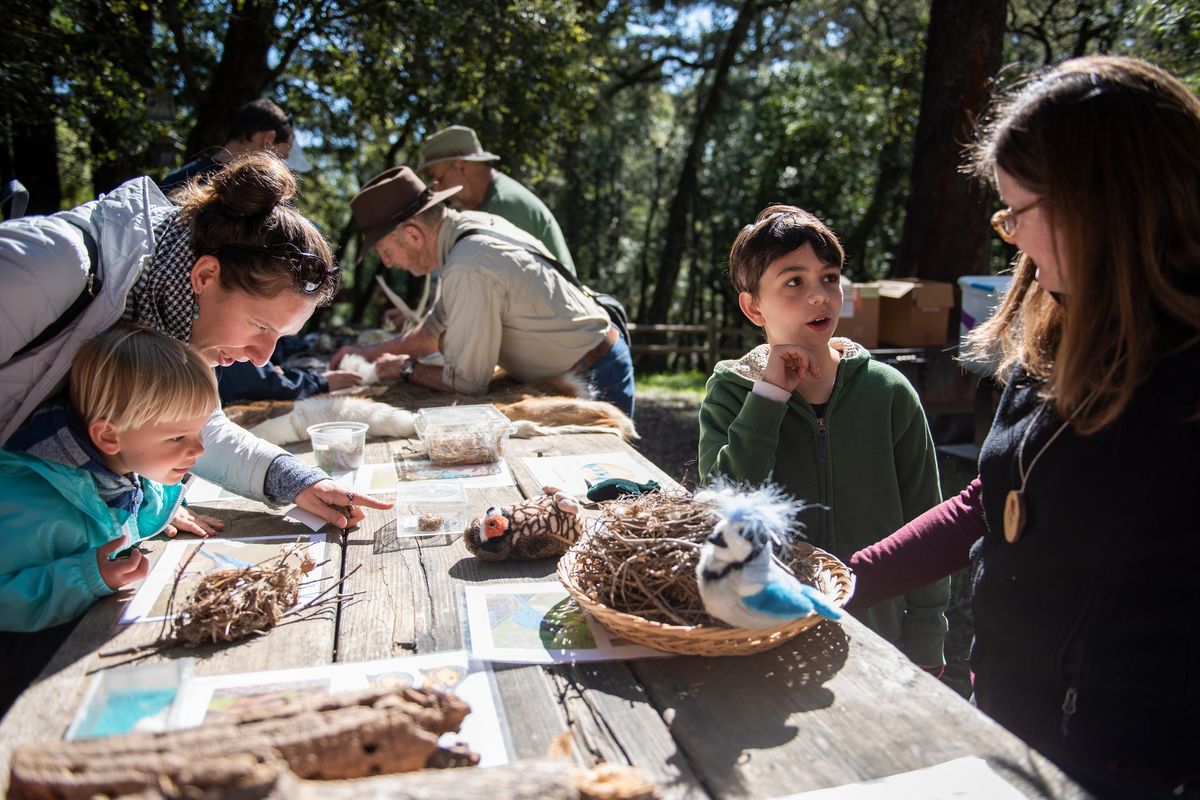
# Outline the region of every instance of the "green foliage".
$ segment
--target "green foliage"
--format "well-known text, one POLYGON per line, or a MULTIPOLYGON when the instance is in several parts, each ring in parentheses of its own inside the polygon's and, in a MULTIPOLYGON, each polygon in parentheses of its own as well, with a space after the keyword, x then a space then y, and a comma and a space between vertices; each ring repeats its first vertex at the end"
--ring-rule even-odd
MULTIPOLYGON (((528 184, 555 210, 585 281, 621 295, 630 309, 645 311, 656 284, 672 197, 730 31, 745 2, 603 0, 409 0, 403 3, 372 0, 109 0, 12 0, 1 36, 0 102, 7 128, 0 144, 0 173, 19 172, 21 127, 46 108, 57 122, 57 157, 64 204, 73 204, 136 174, 161 175, 190 153, 184 144, 214 98, 266 95, 291 112, 314 170, 302 178, 298 203, 339 247, 354 297, 337 311, 342 319, 374 314, 367 303, 373 258, 356 267, 357 246, 347 201, 366 178, 391 165, 418 162, 420 140, 445 124, 475 126, 487 148, 501 155, 500 168, 528 184), (247 27, 271 44, 260 52, 226 46, 247 27), (166 97, 174 103, 168 119, 148 119, 148 100, 166 97)), ((864 280, 886 273, 899 244, 920 98, 928 4, 920 0, 758 0, 746 39, 738 48, 697 151, 701 154, 681 234, 681 269, 667 319, 639 321, 738 324, 740 317, 724 271, 728 248, 737 230, 772 201, 798 204, 825 218, 844 240, 851 277, 864 280)), ((1200 8, 1187 0, 1010 0, 1005 79, 1083 52, 1120 52, 1156 61, 1200 89, 1200 8)), ((405 289, 404 275, 392 272, 388 278, 405 289)))

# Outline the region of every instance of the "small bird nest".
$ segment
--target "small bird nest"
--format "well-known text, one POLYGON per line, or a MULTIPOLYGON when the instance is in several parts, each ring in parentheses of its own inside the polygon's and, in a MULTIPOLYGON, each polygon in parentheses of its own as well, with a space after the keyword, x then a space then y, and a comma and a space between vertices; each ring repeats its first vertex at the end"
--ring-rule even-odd
POLYGON ((248 567, 224 569, 206 574, 199 582, 189 600, 174 620, 171 638, 189 647, 205 643, 230 642, 273 628, 287 612, 298 603, 303 576, 313 571, 316 565, 306 552, 298 566, 287 562, 292 551, 288 550, 277 559, 248 567))
MULTIPOLYGON (((712 503, 698 501, 685 492, 660 492, 634 497, 627 497, 605 504, 590 534, 574 546, 571 576, 575 586, 591 599, 617 611, 668 625, 693 626, 725 626, 705 612, 699 593, 696 572, 701 547, 719 520, 712 503)), ((803 543, 793 546, 783 563, 802 581, 813 582, 818 568, 808 558, 813 548, 803 543)))
POLYGON ((133 656, 111 667, 134 662, 179 644, 190 647, 206 644, 229 643, 266 632, 281 625, 316 618, 328 612, 336 612, 338 604, 363 593, 339 593, 340 588, 359 570, 358 565, 303 605, 298 605, 301 590, 307 583, 320 582, 321 578, 305 579, 329 561, 318 563, 305 551, 297 564, 292 556, 309 545, 297 542, 283 550, 280 555, 251 566, 213 571, 202 576, 182 610, 176 610, 175 599, 188 566, 204 545, 195 548, 176 571, 175 583, 168 601, 163 626, 156 641, 149 644, 100 653, 100 657, 133 656))

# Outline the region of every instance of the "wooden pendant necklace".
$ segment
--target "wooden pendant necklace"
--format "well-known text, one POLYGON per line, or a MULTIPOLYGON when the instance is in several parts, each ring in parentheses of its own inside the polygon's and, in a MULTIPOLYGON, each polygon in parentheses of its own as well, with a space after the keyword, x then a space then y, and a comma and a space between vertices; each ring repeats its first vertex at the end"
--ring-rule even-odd
POLYGON ((1025 431, 1017 448, 1017 460, 1020 483, 1020 487, 1009 491, 1006 497, 1003 514, 1003 531, 1005 540, 1010 543, 1014 543, 1021 537, 1027 516, 1026 511, 1025 490, 1029 477, 1041 456, 1068 426, 1078 413, 1089 404, 1095 392, 1092 392, 1071 414, 1037 452, 1026 469, 1024 465, 1024 450, 1031 433, 1047 404, 1041 404, 1025 431))

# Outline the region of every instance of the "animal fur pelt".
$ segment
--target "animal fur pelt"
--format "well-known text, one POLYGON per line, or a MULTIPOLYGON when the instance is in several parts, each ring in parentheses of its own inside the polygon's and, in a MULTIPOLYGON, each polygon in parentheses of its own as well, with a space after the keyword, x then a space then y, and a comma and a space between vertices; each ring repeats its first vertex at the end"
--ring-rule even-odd
POLYGON ((250 432, 272 443, 281 445, 302 441, 307 438, 307 427, 321 422, 336 421, 364 422, 368 424, 368 436, 393 438, 410 438, 415 436, 415 415, 411 412, 374 401, 353 396, 320 395, 296 401, 291 410, 286 414, 272 418, 251 428, 250 432))
MULTIPOLYGON (((339 395, 323 395, 296 401, 290 411, 255 425, 250 431, 261 438, 279 445, 302 441, 307 437, 307 427, 317 423, 337 420, 367 423, 369 436, 391 438, 411 438, 415 436, 415 413, 388 404, 355 396, 339 395)), ((556 434, 610 432, 619 435, 627 441, 639 438, 631 419, 609 403, 565 397, 528 397, 514 403, 498 405, 499 410, 515 423, 516 430, 511 436, 519 438, 556 434)))
POLYGON ((362 379, 362 385, 368 386, 380 383, 376 374, 374 363, 355 353, 352 353, 345 356, 339 364, 339 369, 357 373, 362 379))

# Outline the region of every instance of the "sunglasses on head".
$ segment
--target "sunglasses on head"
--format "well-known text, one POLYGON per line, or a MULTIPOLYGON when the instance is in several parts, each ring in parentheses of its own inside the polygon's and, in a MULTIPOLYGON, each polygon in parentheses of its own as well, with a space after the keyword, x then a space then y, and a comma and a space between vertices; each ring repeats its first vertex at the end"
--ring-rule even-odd
POLYGON ((221 254, 233 251, 263 255, 287 263, 293 274, 297 277, 299 286, 304 293, 316 292, 325 283, 325 279, 340 275, 340 267, 328 267, 320 255, 302 250, 292 243, 282 243, 271 246, 239 245, 223 245, 209 254, 219 259, 221 254))

